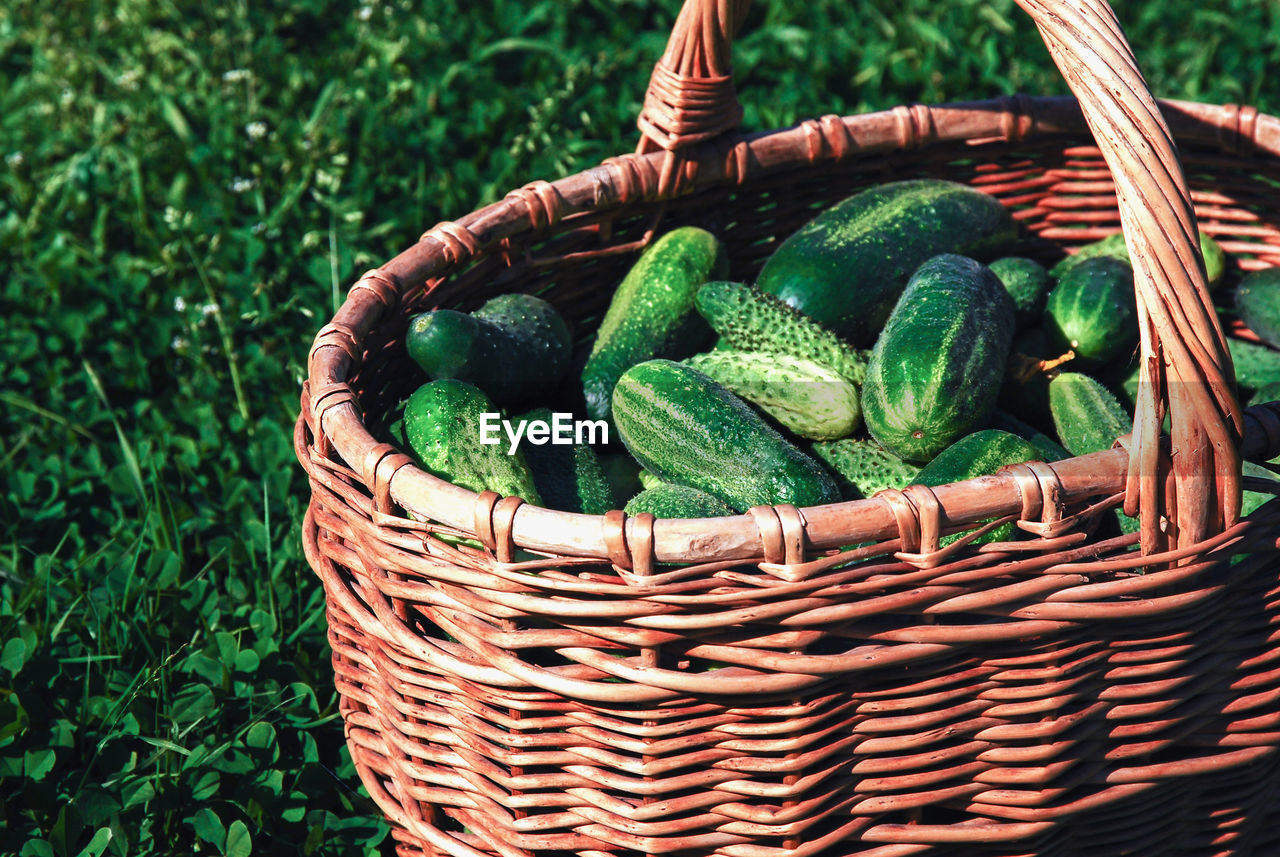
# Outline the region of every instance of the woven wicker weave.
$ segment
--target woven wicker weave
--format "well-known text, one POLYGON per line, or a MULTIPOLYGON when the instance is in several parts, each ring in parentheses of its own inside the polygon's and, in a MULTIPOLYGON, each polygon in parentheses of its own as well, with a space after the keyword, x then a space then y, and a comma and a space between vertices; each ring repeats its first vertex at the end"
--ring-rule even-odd
POLYGON ((554 183, 534 182, 498 203, 429 230, 415 246, 360 279, 314 344, 295 442, 312 487, 303 544, 325 588, 334 668, 352 758, 406 855, 722 854, 733 857, 800 855, 1270 855, 1280 853, 1280 502, 1235 522, 1240 460, 1280 455, 1280 403, 1238 411, 1220 331, 1205 294, 1189 208, 1245 270, 1280 264, 1280 121, 1244 107, 1151 102, 1106 4, 1025 1, 1079 100, 1022 97, 813 120, 787 130, 739 137, 727 48, 742 2, 688 2, 646 99, 641 151, 554 183), (654 225, 704 224, 724 237, 736 278, 750 280, 773 247, 822 207, 870 184, 915 176, 941 176, 985 189, 1010 207, 1029 235, 1022 252, 1048 259, 1123 227, 1136 264, 1147 366, 1137 432, 1110 451, 1056 463, 1021 465, 980 480, 810 509, 759 507, 739 517, 688 522, 563 514, 441 483, 380 439, 379 420, 418 383, 401 343, 409 315, 436 306, 471 308, 498 292, 531 291, 551 299, 586 338, 654 225), (939 548, 940 536, 998 516, 1035 536, 1018 542, 939 548), (1142 536, 1095 537, 1099 517, 1119 503, 1143 514, 1142 536), (1156 442, 1162 402, 1172 409, 1173 444, 1156 442), (483 551, 438 536, 477 537, 483 551), (547 559, 514 563, 518 547, 547 559))

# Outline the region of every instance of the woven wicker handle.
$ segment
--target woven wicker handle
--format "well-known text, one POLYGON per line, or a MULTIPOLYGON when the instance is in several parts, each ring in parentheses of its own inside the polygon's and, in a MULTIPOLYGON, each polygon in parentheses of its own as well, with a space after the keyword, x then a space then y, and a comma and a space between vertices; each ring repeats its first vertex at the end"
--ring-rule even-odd
MULTIPOLYGON (((1054 60, 1077 99, 1085 119, 1114 178, 1121 221, 1134 270, 1140 330, 1142 372, 1132 438, 1125 510, 1140 517, 1142 550, 1148 553, 1192 544, 1234 523, 1239 512, 1241 420, 1225 338, 1209 298, 1194 214, 1173 140, 1110 6, 1103 0, 1016 0, 1036 24, 1054 60), (1167 409, 1172 424, 1171 453, 1166 460, 1160 453, 1160 429, 1167 409)), ((668 150, 663 181, 674 181, 680 172, 674 166, 680 149, 733 130, 741 116, 731 75, 731 41, 747 7, 747 0, 686 0, 663 58, 656 66, 638 123, 643 133, 639 151, 668 150)))

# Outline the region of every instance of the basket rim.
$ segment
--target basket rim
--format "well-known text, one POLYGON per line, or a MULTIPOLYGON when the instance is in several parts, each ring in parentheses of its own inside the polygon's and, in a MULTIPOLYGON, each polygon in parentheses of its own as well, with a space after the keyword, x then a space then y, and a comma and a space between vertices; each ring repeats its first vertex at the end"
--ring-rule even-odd
MULTIPOLYGON (((488 205, 428 230, 417 243, 359 279, 329 323, 319 330, 310 352, 300 418, 323 449, 335 451, 372 494, 378 523, 415 528, 415 522, 393 514, 397 506, 419 517, 479 536, 487 547, 509 557, 514 546, 542 554, 605 559, 646 574, 655 562, 693 563, 765 557, 768 562, 802 563, 806 552, 901 537, 905 550, 911 542, 892 503, 883 496, 811 507, 759 507, 739 516, 704 519, 627 518, 620 510, 601 516, 553 510, 487 492, 478 494, 429 474, 398 449, 373 437, 364 424, 347 380, 359 363, 364 337, 396 306, 406 286, 451 273, 473 259, 498 249, 507 239, 637 203, 660 201, 657 182, 676 156, 664 151, 623 155, 554 182, 533 182, 488 205)), ((872 113, 806 120, 788 128, 719 138, 682 153, 675 163, 684 180, 676 195, 742 184, 745 180, 789 168, 832 164, 864 155, 963 142, 977 147, 1079 137, 1093 145, 1074 96, 1014 96, 979 101, 904 105, 872 113)), ((923 517, 910 497, 906 506, 915 515, 916 545, 922 516, 937 534, 939 520, 961 525, 1012 513, 1039 514, 1049 523, 1067 502, 1123 491, 1128 455, 1120 444, 1111 450, 1040 465, 1038 498, 1029 495, 1026 475, 1005 472, 930 489, 938 507, 923 517), (1058 503, 1045 502, 1053 488, 1062 492, 1058 503)), ((1280 157, 1280 119, 1247 107, 1161 99, 1162 110, 1178 142, 1218 148, 1225 154, 1280 157)), ((1280 403, 1248 409, 1240 452, 1247 459, 1280 453, 1280 403)), ((1185 550, 1147 557, 1147 563, 1189 555, 1185 550)), ((1200 542, 1205 548, 1222 542, 1225 534, 1200 542)))

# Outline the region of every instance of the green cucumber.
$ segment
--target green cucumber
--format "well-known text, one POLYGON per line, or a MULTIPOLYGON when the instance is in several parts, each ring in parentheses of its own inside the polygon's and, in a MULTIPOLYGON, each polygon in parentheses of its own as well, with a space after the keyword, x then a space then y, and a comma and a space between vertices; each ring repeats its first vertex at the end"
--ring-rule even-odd
POLYGON ((532 504, 541 505, 542 501, 523 453, 518 449, 510 456, 504 443, 482 444, 482 414, 498 412, 491 400, 477 387, 456 379, 441 379, 424 384, 408 398, 404 410, 404 430, 409 447, 425 470, 456 485, 478 492, 493 490, 504 496, 517 496, 532 504))
POLYGON ((1058 437, 1064 447, 1074 456, 1081 456, 1111 448, 1116 438, 1131 433, 1133 420, 1110 391, 1092 377, 1079 373, 1062 373, 1051 381, 1049 387, 1050 405, 1058 437))
POLYGON ((1072 268, 1049 294, 1044 311, 1043 326, 1048 337, 1051 351, 1076 353, 1074 364, 1086 368, 1100 366, 1132 352, 1138 341, 1137 309, 1132 270, 1128 262, 1103 256, 1088 260, 1072 268))
POLYGON ((846 439, 814 443, 812 448, 815 455, 831 469, 842 492, 843 499, 854 500, 872 497, 879 491, 891 488, 900 489, 909 484, 921 470, 918 466, 902 460, 872 440, 846 439))
POLYGON ((669 484, 659 477, 648 471, 642 469, 639 473, 639 481, 643 490, 654 488, 662 485, 669 484))
POLYGON ((1036 261, 1021 257, 1005 257, 991 262, 989 266, 1001 281, 1013 300, 1015 308, 1015 320, 1019 329, 1027 328, 1035 324, 1041 317, 1052 282, 1048 272, 1036 261))
POLYGON ((829 368, 856 385, 860 385, 865 377, 867 354, 854 348, 833 333, 773 296, 740 284, 729 282, 710 282, 700 288, 695 301, 697 310, 721 337, 715 349, 776 353, 813 361, 829 368))
POLYGON ((1251 407, 1257 405, 1280 401, 1280 382, 1275 382, 1264 385, 1255 391, 1248 401, 1247 406, 1251 407))
POLYGON ((794 446, 743 401, 696 369, 667 360, 653 360, 633 366, 619 380, 613 393, 613 412, 619 435, 633 456, 649 471, 667 481, 698 488, 718 498, 737 511, 763 504, 819 505, 839 500, 839 492, 831 476, 816 462, 794 446))
POLYGON ((631 497, 643 490, 640 465, 627 452, 605 452, 598 455, 602 468, 609 483, 615 500, 631 497))
POLYGON ((642 491, 627 502, 624 512, 630 516, 646 513, 651 514, 656 518, 706 518, 730 516, 735 514, 734 510, 715 497, 701 490, 687 486, 665 483, 642 491))
POLYGON ((1250 273, 1239 282, 1235 296, 1235 307, 1240 318, 1263 342, 1280 349, 1280 268, 1269 268, 1250 273))
POLYGON ((997 409, 992 416, 990 427, 1019 436, 1033 445, 1039 453, 1039 460, 1050 462, 1064 460, 1073 456, 1053 438, 1004 411, 997 409))
POLYGON ((405 340, 407 352, 433 380, 454 378, 477 385, 497 402, 505 404, 539 396, 559 382, 565 375, 571 358, 572 342, 569 327, 555 308, 545 300, 527 294, 508 294, 495 297, 469 315, 454 310, 442 309, 417 315, 410 321, 405 340))
POLYGON ((1252 391, 1280 382, 1280 352, 1264 345, 1228 338, 1227 345, 1234 367, 1235 379, 1239 387, 1252 391))
POLYGON ((862 191, 824 211, 783 242, 767 260, 757 279, 756 287, 777 297, 862 348, 873 343, 912 273, 928 259, 942 253, 956 253, 990 260, 1006 253, 1016 240, 1016 225, 1007 209, 994 197, 964 185, 936 179, 916 179, 885 184, 862 191))
POLYGON ((963 256, 944 254, 930 259, 918 269, 909 282, 873 350, 863 390, 863 418, 873 438, 905 460, 924 462, 984 422, 992 409, 1005 373, 1014 327, 1014 303, 997 277, 984 265, 963 256))
MULTIPOLYGON (((1051 276, 1060 279, 1076 266, 1089 259, 1102 256, 1115 258, 1127 262, 1131 262, 1123 233, 1116 233, 1112 235, 1082 247, 1074 254, 1066 257, 1057 263, 1050 271, 1051 276)), ((1198 233, 1202 257, 1205 263, 1207 284, 1211 290, 1221 284, 1225 275, 1227 260, 1224 250, 1212 237, 1202 231, 1198 233)))
MULTIPOLYGON (((564 511, 596 515, 602 515, 620 506, 594 447, 587 444, 573 444, 535 443, 529 434, 521 433, 525 439, 520 445, 533 476, 535 485, 548 508, 564 511)), ((549 408, 538 408, 517 418, 530 422, 539 421, 552 425, 554 415, 549 408)))
POLYGON ((1049 376, 1034 366, 1035 362, 1050 360, 1060 355, 1050 354, 1047 337, 1041 328, 1035 327, 1016 334, 1010 349, 1011 354, 997 399, 997 406, 1024 421, 1043 428, 1053 426, 1048 403, 1048 390, 1049 376))
POLYGON ((681 358, 696 352, 711 339, 706 324, 694 310, 694 298, 700 286, 709 280, 727 277, 728 263, 724 247, 713 234, 697 227, 682 227, 662 235, 640 256, 619 285, 604 316, 581 376, 587 411, 591 418, 611 421, 611 395, 618 378, 633 365, 657 357, 681 358))
MULTIPOLYGON (((987 429, 965 436, 942 451, 918 473, 911 483, 934 487, 992 474, 1005 466, 1040 459, 1041 452, 1027 440, 1005 431, 987 429)), ((973 544, 1011 540, 1017 533, 1013 524, 1005 524, 974 540, 973 544)), ((941 544, 946 545, 962 537, 961 533, 942 538, 941 544)))
POLYGON ((739 396, 755 405, 785 428, 801 437, 816 440, 833 440, 851 435, 860 425, 861 410, 858 390, 849 382, 821 364, 785 355, 756 352, 720 351, 695 356, 684 361, 739 396))

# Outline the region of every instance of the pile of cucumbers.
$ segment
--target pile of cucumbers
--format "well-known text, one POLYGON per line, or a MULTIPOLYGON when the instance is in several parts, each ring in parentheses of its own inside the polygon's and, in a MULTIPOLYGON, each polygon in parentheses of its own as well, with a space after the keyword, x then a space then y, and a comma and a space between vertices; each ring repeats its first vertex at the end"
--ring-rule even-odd
MULTIPOLYGON (((994 472, 1003 466, 1029 460, 1052 461, 1109 448, 1116 437, 1130 431, 1137 374, 1137 317, 1131 268, 1121 235, 1087 246, 1050 269, 1017 254, 1020 233, 1007 208, 987 194, 953 182, 923 178, 869 188, 827 209, 776 247, 752 286, 728 281, 728 260, 717 236, 693 225, 675 229, 654 240, 618 286, 587 353, 575 360, 571 328, 549 302, 519 293, 495 298, 470 314, 440 309, 413 318, 406 340, 409 353, 430 379, 408 399, 393 431, 429 472, 475 491, 488 489, 565 511, 600 514, 615 508, 667 518, 728 516, 761 504, 819 505, 915 484, 940 485, 994 472), (549 443, 544 427, 558 419, 544 404, 570 401, 571 417, 601 429, 595 442, 549 443), (493 443, 495 413, 518 428, 493 443)), ((1210 288, 1267 344, 1231 340, 1242 400, 1280 399, 1280 270, 1265 270, 1240 278, 1234 291, 1226 290, 1228 259, 1214 240, 1200 235, 1210 288)), ((1244 509, 1256 508, 1268 495, 1249 494, 1244 509)), ((1132 532, 1137 522, 1117 513, 1118 526, 1132 532)), ((984 539, 1010 538, 1007 527, 984 539)))

